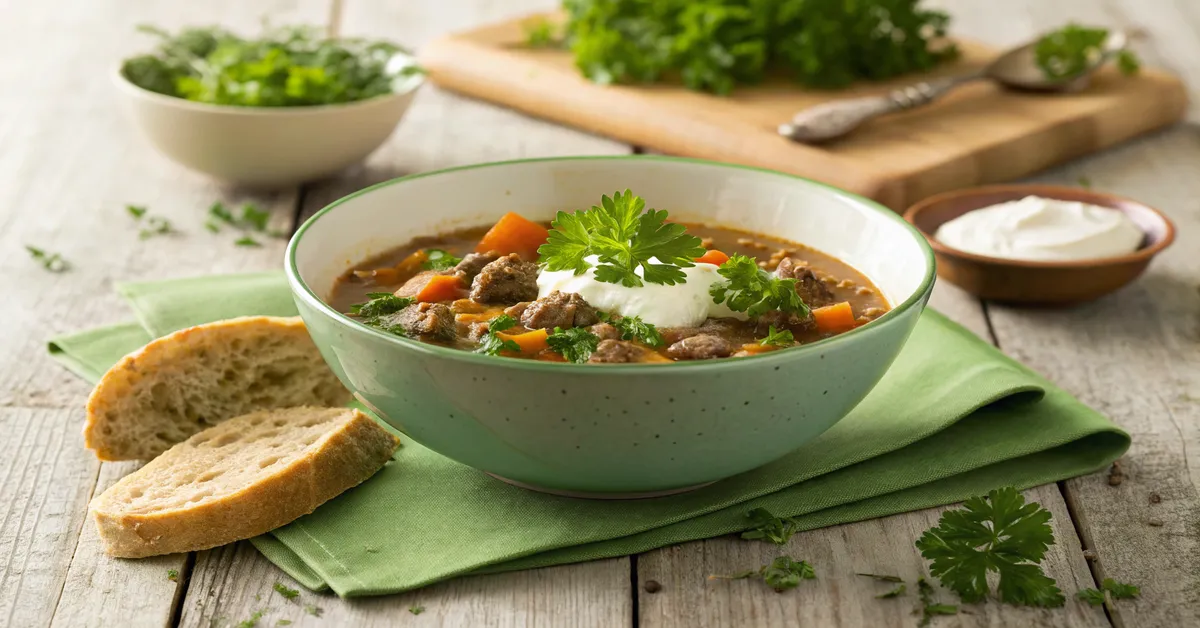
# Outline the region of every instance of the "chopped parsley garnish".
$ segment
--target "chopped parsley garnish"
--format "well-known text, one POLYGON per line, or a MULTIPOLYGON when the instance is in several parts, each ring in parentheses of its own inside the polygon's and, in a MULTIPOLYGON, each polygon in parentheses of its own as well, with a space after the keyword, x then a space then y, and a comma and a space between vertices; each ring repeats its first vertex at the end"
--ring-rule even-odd
POLYGON ((620 284, 629 287, 641 287, 645 283, 672 285, 685 282, 686 278, 682 268, 694 266, 694 259, 705 253, 700 238, 687 234, 684 225, 666 222, 666 210, 645 210, 645 200, 627 191, 602 198, 601 205, 572 213, 558 212, 546 243, 537 249, 542 263, 550 271, 572 270, 578 276, 593 266, 586 258, 593 255, 599 258, 593 273, 597 281, 620 284), (641 269, 642 277, 634 272, 641 269))
POLYGON ((575 327, 564 330, 556 326, 553 332, 547 338, 547 343, 550 348, 571 362, 578 363, 585 363, 596 349, 601 339, 585 328, 575 327))
POLYGON ((1140 587, 1118 582, 1111 578, 1107 578, 1102 581, 1100 589, 1084 589, 1078 592, 1078 598, 1094 606, 1105 604, 1107 598, 1116 599, 1128 599, 1138 597, 1140 593, 1140 587))
POLYGON ((292 589, 277 581, 273 586, 273 589, 282 596, 289 600, 292 600, 299 596, 300 592, 296 589, 292 589))
POLYGON ((425 249, 426 260, 421 266, 427 270, 445 270, 453 268, 463 260, 441 249, 425 249))
POLYGON ((760 578, 775 591, 780 592, 797 587, 803 579, 815 579, 815 573, 812 566, 805 561, 797 561, 786 555, 775 558, 771 563, 756 570, 746 570, 729 576, 711 575, 708 579, 737 579, 760 578))
POLYGON ((786 544, 791 537, 798 531, 794 519, 777 517, 763 508, 756 508, 748 511, 747 516, 753 527, 743 532, 740 538, 748 540, 762 540, 781 545, 786 544))
POLYGON ((921 619, 918 626, 923 627, 930 624, 934 616, 941 616, 956 615, 959 608, 955 605, 936 603, 934 599, 935 590, 927 581, 923 576, 918 579, 918 592, 921 605, 921 619))
POLYGON ((888 591, 874 596, 878 599, 888 599, 898 597, 904 595, 906 592, 906 585, 902 583, 888 591))
POLYGON ((38 262, 47 270, 54 273, 59 273, 67 271, 71 268, 71 264, 58 253, 51 253, 37 247, 26 245, 25 248, 33 259, 38 262))
POLYGON ((263 609, 254 612, 249 618, 240 622, 237 626, 237 628, 255 628, 267 610, 263 609))
POLYGON ((418 605, 408 607, 409 612, 414 615, 418 615, 425 611, 425 607, 418 605))
POLYGON ((388 317, 410 306, 416 302, 412 297, 399 297, 387 292, 372 292, 365 295, 370 299, 367 303, 354 304, 350 306, 350 313, 360 319, 362 323, 388 333, 401 336, 407 336, 403 326, 394 323, 388 317))
POLYGON ((304 606, 304 611, 309 614, 316 617, 321 617, 323 613, 324 609, 321 607, 309 604, 304 606))
POLYGON ((713 284, 709 291, 715 303, 724 303, 733 311, 744 312, 752 318, 775 310, 796 314, 802 318, 809 316, 809 309, 796 292, 796 280, 779 278, 758 266, 753 258, 743 255, 734 255, 717 269, 725 281, 713 284))
POLYGON ((665 341, 654 325, 645 322, 638 316, 616 318, 609 315, 606 320, 617 329, 622 340, 635 340, 652 347, 660 347, 664 345, 665 341))
POLYGON ((855 573, 859 576, 871 578, 878 581, 896 583, 900 583, 904 582, 903 579, 898 576, 866 573, 855 573))
MULTIPOLYGON (((1055 79, 1073 77, 1082 73, 1095 63, 1103 53, 1103 46, 1109 35, 1108 29, 1083 27, 1076 24, 1069 24, 1061 29, 1048 33, 1037 42, 1035 49, 1036 64, 1048 78, 1055 79)), ((1140 60, 1131 50, 1123 49, 1116 53, 1117 68, 1125 75, 1136 74, 1140 68, 1140 60)))
POLYGON ((1049 524, 1051 513, 1036 503, 1025 504, 1025 497, 1013 487, 992 490, 987 496, 968 499, 961 509, 944 512, 937 526, 926 531, 915 544, 922 555, 932 561, 929 572, 968 603, 979 602, 989 593, 987 572, 997 572, 999 576, 998 588, 999 600, 1010 604, 1046 607, 1063 606, 1065 598, 1053 579, 1045 575, 1040 566, 1048 547, 1054 543, 1053 531, 1049 524))
POLYGON ((259 208, 255 203, 249 202, 243 204, 240 209, 240 216, 235 214, 220 201, 216 201, 210 207, 208 213, 209 218, 205 221, 205 228, 213 233, 220 233, 222 224, 243 231, 243 236, 234 242, 236 246, 245 246, 256 247, 262 244, 252 237, 249 232, 263 233, 270 237, 284 237, 288 235, 282 231, 267 229, 271 214, 267 211, 259 208))
POLYGON ((792 332, 786 329, 782 330, 777 330, 774 325, 770 325, 767 336, 761 340, 759 344, 763 346, 771 346, 771 345, 783 347, 791 346, 794 342, 794 338, 792 332))
POLYGON ((139 87, 166 95, 204 103, 253 107, 313 106, 358 101, 404 89, 410 77, 423 73, 406 51, 390 42, 357 39, 328 39, 322 28, 311 26, 292 26, 269 28, 257 37, 243 37, 217 27, 187 28, 173 34, 157 27, 142 25, 137 30, 159 39, 156 51, 126 59, 121 68, 123 76, 139 87))
POLYGON ((494 356, 499 355, 501 351, 507 351, 515 353, 520 353, 520 346, 513 340, 500 338, 497 333, 516 326, 516 320, 506 314, 502 314, 488 322, 488 330, 481 340, 475 352, 494 356))
POLYGON ((250 236, 246 235, 234 241, 235 246, 250 247, 258 247, 262 246, 260 242, 250 236))
POLYGON ((167 576, 168 580, 174 582, 178 582, 179 573, 178 570, 172 569, 167 570, 167 576))
POLYGON ((143 206, 138 206, 127 204, 125 208, 128 213, 136 220, 140 220, 148 211, 147 207, 143 206))
POLYGON ((279 619, 276 623, 277 626, 287 626, 292 624, 293 622, 291 620, 285 619, 279 619))
POLYGON ((135 221, 141 222, 145 219, 143 228, 139 230, 139 239, 145 240, 157 235, 161 235, 170 234, 173 230, 172 226, 169 220, 160 216, 148 215, 148 208, 144 206, 140 206, 128 204, 124 207, 135 221))

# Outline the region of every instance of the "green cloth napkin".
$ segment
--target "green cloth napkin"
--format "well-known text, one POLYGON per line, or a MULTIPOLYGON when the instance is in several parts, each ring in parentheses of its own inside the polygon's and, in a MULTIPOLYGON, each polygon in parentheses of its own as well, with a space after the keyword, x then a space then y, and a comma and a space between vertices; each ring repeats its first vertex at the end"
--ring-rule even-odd
MULTIPOLYGON (((406 438, 396 457, 376 476, 304 517, 252 542, 265 556, 310 589, 331 588, 341 596, 377 595, 405 591, 462 574, 506 571, 618 556, 742 530, 747 510, 762 506, 778 516, 794 516, 803 530, 951 503, 1007 484, 1025 488, 1091 472, 1118 458, 1129 447, 1128 435, 1072 397, 934 311, 926 311, 899 358, 869 397, 824 435, 782 459, 761 468, 683 495, 634 501, 598 501, 556 497, 515 488, 441 456, 406 438)), ((140 322, 59 337, 50 343, 51 355, 86 380, 95 381, 113 362, 151 339, 193 324, 250 314, 291 315, 296 313, 282 275, 271 273, 124 284, 118 288, 140 322)))

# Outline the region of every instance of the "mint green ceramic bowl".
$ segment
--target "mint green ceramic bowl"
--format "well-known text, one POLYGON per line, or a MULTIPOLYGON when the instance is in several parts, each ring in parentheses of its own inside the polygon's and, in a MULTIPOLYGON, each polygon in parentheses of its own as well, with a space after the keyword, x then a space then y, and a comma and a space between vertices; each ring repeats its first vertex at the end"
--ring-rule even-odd
POLYGON ((537 159, 476 165, 414 175, 375 185, 333 203, 307 221, 288 244, 286 270, 299 310, 328 364, 361 401, 416 441, 451 458, 514 483, 559 493, 616 496, 663 494, 712 482, 770 463, 816 437, 848 413, 878 382, 909 336, 931 292, 935 274, 933 254, 922 236, 895 213, 866 199, 815 182, 775 172, 703 161, 651 156, 537 159), (556 211, 588 207, 603 195, 628 188, 680 220, 734 226, 807 244, 851 264, 875 282, 894 309, 868 325, 821 342, 754 357, 667 365, 581 365, 496 358, 424 344, 370 329, 324 303, 337 277, 353 264, 417 237, 461 227, 486 225, 511 210, 533 219, 550 220, 556 211))

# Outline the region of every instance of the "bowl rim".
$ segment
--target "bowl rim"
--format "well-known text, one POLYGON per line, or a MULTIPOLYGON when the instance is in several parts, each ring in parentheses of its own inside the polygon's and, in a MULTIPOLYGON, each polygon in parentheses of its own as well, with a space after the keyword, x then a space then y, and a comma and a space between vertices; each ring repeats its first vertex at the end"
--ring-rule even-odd
POLYGON ((923 234, 896 212, 874 201, 821 182, 769 169, 700 159, 660 155, 591 155, 527 158, 466 165, 418 173, 384 181, 359 190, 336 200, 316 212, 295 231, 286 248, 284 270, 294 296, 302 300, 311 308, 334 322, 358 333, 366 333, 403 348, 427 355, 473 364, 513 369, 565 373, 613 374, 646 373, 674 373, 724 369, 749 362, 761 366, 784 362, 852 340, 876 334, 886 325, 899 319, 901 314, 927 301, 937 276, 935 254, 923 234), (609 364, 599 368, 581 368, 577 364, 517 359, 498 360, 494 357, 428 343, 386 333, 363 324, 330 306, 301 278, 296 259, 297 248, 305 233, 325 215, 345 203, 382 188, 421 178, 477 169, 526 164, 571 161, 611 161, 637 160, 699 165, 756 172, 805 182, 860 203, 904 227, 922 252, 925 262, 925 273, 921 282, 909 297, 875 320, 847 332, 811 343, 743 358, 677 362, 668 367, 660 364, 609 364))
POLYGON ((215 104, 188 100, 184 98, 158 93, 135 84, 124 75, 122 71, 124 60, 114 64, 110 72, 111 79, 118 89, 133 97, 181 109, 220 115, 283 116, 300 116, 351 110, 384 103, 398 98, 410 96, 427 82, 427 74, 423 72, 416 74, 410 86, 403 91, 380 94, 366 99, 347 102, 319 105, 254 107, 250 106, 215 104))
MULTIPOLYGON (((925 198, 911 205, 903 214, 903 218, 922 234, 936 253, 985 264, 1030 269, 1071 269, 1102 268, 1147 261, 1172 244, 1176 236, 1176 227, 1169 217, 1159 210, 1147 204, 1125 196, 1076 187, 1046 184, 998 184, 972 187, 948 191, 925 198), (1157 242, 1124 255, 1076 260, 1024 260, 991 256, 967 252, 944 244, 937 240, 934 234, 928 233, 916 224, 916 216, 933 206, 952 200, 993 193, 1008 193, 1032 195, 1061 200, 1068 194, 1074 196, 1083 195, 1102 202, 1088 201, 1092 204, 1108 207, 1116 201, 1139 206, 1147 210, 1161 221, 1166 231, 1164 237, 1157 242)), ((1139 225, 1139 230, 1146 233, 1139 225)))

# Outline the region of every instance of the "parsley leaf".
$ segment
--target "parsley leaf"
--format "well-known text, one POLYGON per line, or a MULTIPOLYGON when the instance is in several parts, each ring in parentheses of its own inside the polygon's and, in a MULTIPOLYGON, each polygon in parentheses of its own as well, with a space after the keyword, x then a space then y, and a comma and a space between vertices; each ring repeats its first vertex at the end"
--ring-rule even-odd
POLYGON ((242 208, 241 222, 257 231, 264 231, 270 218, 269 212, 259 209, 258 206, 252 203, 245 203, 242 208))
POLYGON ((1050 525, 1051 513, 1035 503, 1025 504, 1025 498, 1014 487, 990 491, 987 498, 975 497, 965 501, 963 509, 944 512, 938 525, 926 531, 916 543, 923 557, 932 561, 930 572, 968 603, 981 601, 988 593, 987 573, 992 570, 999 574, 998 594, 1001 600, 1010 604, 1049 607, 1063 606, 1065 600, 1054 580, 1046 576, 1039 565, 1054 539, 1050 525))
POLYGON ((866 573, 855 573, 859 576, 871 578, 878 581, 897 583, 902 583, 903 579, 898 576, 866 573))
POLYGON ((58 253, 51 253, 37 247, 26 245, 25 248, 33 259, 38 262, 48 271, 55 273, 61 273, 71 269, 71 264, 58 253))
POLYGON ((172 569, 168 569, 167 576, 168 580, 174 582, 178 582, 179 573, 178 570, 172 569))
POLYGON ((715 303, 724 303, 733 311, 744 312, 752 318, 776 310, 796 314, 802 318, 808 317, 810 310, 796 292, 795 279, 781 279, 759 267, 753 258, 735 254, 718 268, 718 273, 727 280, 712 285, 709 291, 715 303))
POLYGON ((763 566, 757 570, 747 570, 726 576, 720 575, 710 575, 708 579, 737 579, 762 578, 764 582, 778 592, 797 587, 804 579, 812 579, 816 577, 813 567, 805 561, 797 561, 785 555, 776 558, 769 564, 763 566))
POLYGON ((616 317, 609 315, 606 320, 620 332, 622 340, 635 340, 652 347, 660 347, 664 345, 665 341, 654 325, 645 322, 638 316, 626 317, 616 317))
POLYGON ((273 586, 273 589, 288 600, 294 600, 301 593, 296 589, 292 589, 277 581, 273 586))
POLYGON ((327 39, 321 28, 309 26, 267 28, 259 37, 243 37, 217 27, 189 28, 173 34, 155 27, 139 27, 139 31, 155 36, 159 41, 156 51, 125 60, 121 69, 123 76, 139 87, 170 96, 206 103, 254 107, 312 106, 358 101, 407 89, 422 72, 408 52, 390 42, 355 39, 327 39))
POLYGON ((921 627, 928 626, 931 622, 934 616, 956 615, 959 608, 955 605, 934 603, 934 589, 923 576, 918 579, 918 593, 921 605, 921 611, 922 617, 918 625, 921 627))
POLYGON ((321 607, 309 604, 304 606, 304 611, 309 614, 316 617, 321 617, 323 613, 324 609, 321 607))
POLYGON ((780 545, 785 544, 795 533, 797 529, 794 518, 778 518, 764 508, 755 508, 746 513, 753 527, 743 532, 740 538, 748 540, 764 540, 780 545))
POLYGON ((904 595, 906 592, 906 585, 902 583, 894 588, 886 592, 876 595, 876 599, 888 599, 898 597, 904 595))
POLYGON ((564 356, 569 361, 576 363, 585 363, 597 347, 600 339, 585 328, 575 327, 564 330, 556 326, 553 332, 547 338, 547 343, 550 348, 564 356))
MULTIPOLYGON (((1109 30, 1102 28, 1088 28, 1073 23, 1046 34, 1035 45, 1035 62, 1046 77, 1053 79, 1073 77, 1085 72, 1103 53, 1103 46, 1109 35, 1109 30)), ((1120 50, 1116 56, 1118 69, 1125 75, 1135 74, 1140 69, 1140 63, 1136 55, 1128 50, 1120 50)))
POLYGON ((251 617, 240 622, 237 626, 237 628, 255 628, 265 613, 265 608, 254 612, 251 617))
POLYGON ((507 314, 502 314, 488 322, 488 330, 480 342, 475 352, 494 356, 499 355, 501 351, 520 352, 520 346, 513 340, 500 338, 497 333, 506 330, 515 326, 517 321, 507 314))
POLYGON ((597 256, 594 274, 597 281, 619 284, 628 287, 640 287, 647 283, 673 285, 687 280, 682 268, 694 266, 694 258, 705 254, 700 239, 687 234, 684 225, 666 222, 667 212, 663 210, 645 210, 645 201, 626 190, 601 198, 601 205, 572 213, 558 212, 547 240, 538 250, 542 263, 551 271, 571 270, 578 276, 593 266, 586 257, 597 256), (636 273, 640 268, 642 275, 636 273))
POLYGON ((1115 599, 1126 599, 1138 597, 1140 593, 1140 587, 1118 582, 1111 578, 1107 578, 1102 581, 1100 589, 1083 589, 1077 593, 1078 598, 1085 601, 1094 606, 1104 605, 1108 598, 1115 599))
POLYGON ((140 220, 144 216, 148 210, 146 206, 138 206, 127 204, 125 207, 127 212, 136 220, 140 220))
POLYGON ((426 261, 422 263, 422 267, 427 270, 445 270, 453 268, 463 260, 441 249, 425 249, 426 261))
POLYGON ((761 340, 759 344, 763 346, 767 346, 771 345, 783 347, 794 345, 794 338, 792 332, 786 329, 781 331, 776 329, 774 325, 770 325, 767 336, 761 340))
POLYGON ((139 231, 139 239, 145 240, 156 235, 164 235, 172 233, 173 229, 169 220, 158 216, 149 216, 146 220, 146 227, 139 231))
POLYGON ((252 237, 247 235, 246 235, 234 241, 235 246, 250 247, 258 247, 262 246, 261 243, 252 237))
POLYGON ((422 606, 417 605, 415 606, 410 606, 408 610, 412 615, 419 615, 426 609, 422 606))
POLYGON ((415 299, 408 297, 399 297, 387 292, 372 292, 367 294, 371 301, 364 303, 350 305, 350 313, 360 319, 362 323, 388 333, 400 336, 407 336, 406 330, 392 319, 394 315, 415 303, 415 299))

